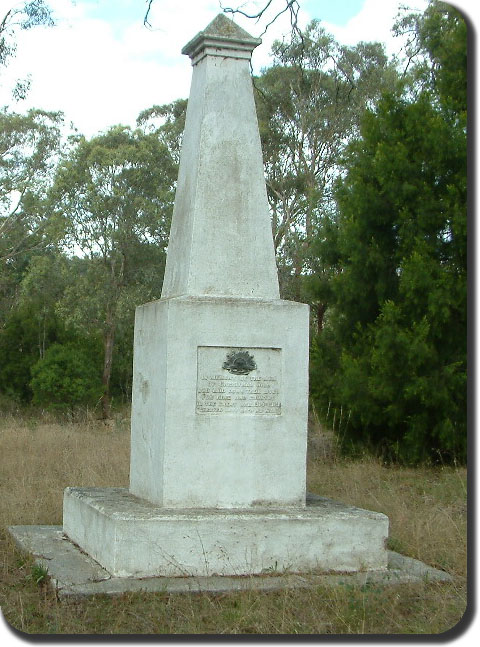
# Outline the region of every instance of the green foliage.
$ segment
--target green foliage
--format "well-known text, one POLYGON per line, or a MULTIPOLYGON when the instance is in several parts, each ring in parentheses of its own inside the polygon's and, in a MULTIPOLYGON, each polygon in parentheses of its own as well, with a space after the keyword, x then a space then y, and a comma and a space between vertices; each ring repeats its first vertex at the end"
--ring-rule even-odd
POLYGON ((46 203, 46 194, 52 180, 53 169, 60 149, 60 127, 62 120, 60 113, 51 113, 40 110, 31 110, 25 115, 10 112, 5 109, 0 109, 0 323, 7 316, 15 302, 18 286, 33 255, 54 242, 54 231, 47 231, 50 213, 46 203))
POLYGON ((406 54, 414 61, 413 74, 416 82, 424 88, 433 90, 438 97, 444 114, 455 121, 460 120, 466 127, 467 87, 467 25, 460 12, 450 4, 434 1, 429 6, 424 14, 408 14, 395 25, 396 34, 406 34, 410 36, 406 54), (420 59, 419 54, 424 55, 420 59))
POLYGON ((43 566, 40 564, 34 563, 31 567, 31 571, 30 578, 35 584, 39 586, 43 586, 48 580, 49 574, 48 576, 48 571, 47 567, 43 566))
POLYGON ((186 116, 187 104, 187 99, 178 99, 170 104, 166 104, 161 106, 155 105, 148 109, 141 112, 137 119, 137 124, 146 134, 150 134, 154 133, 167 148, 174 162, 178 165, 180 158, 180 152, 186 116))
POLYGON ((48 409, 61 410, 71 410, 78 406, 86 405, 95 406, 99 401, 102 393, 101 372, 101 366, 98 360, 98 345, 93 345, 91 339, 82 346, 78 343, 56 344, 51 345, 45 354, 44 358, 39 360, 32 368, 31 388, 33 393, 33 402, 48 409))
POLYGON ((51 344, 56 342, 63 343, 74 340, 73 330, 67 330, 62 319, 56 311, 56 304, 63 292, 65 285, 64 276, 69 263, 65 257, 57 253, 49 252, 35 255, 31 253, 24 256, 22 265, 16 270, 22 278, 15 283, 14 304, 5 314, 0 332, 0 392, 19 400, 27 402, 31 399, 30 374, 31 367, 44 356, 46 351, 51 344))
MULTIPOLYGON (((451 78, 452 68, 448 64, 445 79, 437 57, 434 78, 427 86, 423 75, 414 74, 410 84, 385 97, 363 119, 360 139, 349 147, 345 160, 346 177, 338 184, 336 194, 339 209, 337 245, 341 270, 332 283, 335 306, 330 319, 331 331, 314 345, 312 363, 312 391, 321 410, 329 402, 350 412, 351 423, 343 438, 348 443, 367 443, 390 457, 414 462, 427 459, 466 460, 466 132, 463 124, 467 106, 458 100, 462 95, 466 100, 464 69, 458 69, 457 118, 452 114, 452 102, 443 93, 451 78)), ((429 56, 434 57, 435 42, 444 56, 449 50, 449 39, 456 54, 465 28, 458 12, 434 2, 418 25, 429 56)))
POLYGON ((31 314, 31 309, 14 311, 7 320, 0 332, 0 392, 10 397, 23 401, 27 401, 31 398, 30 379, 30 368, 39 359, 38 338, 38 331, 31 314))
MULTIPOLYGON (((149 132, 135 131, 119 126, 89 141, 81 137, 71 141, 69 154, 57 160, 60 116, 33 110, 25 116, 2 112, 0 118, 2 124, 0 174, 0 261, 4 264, 0 273, 0 391, 25 401, 32 397, 30 369, 39 359, 43 359, 53 342, 84 344, 85 334, 94 340, 103 339, 104 370, 104 399, 108 408, 110 373, 113 365, 113 391, 124 398, 128 398, 131 385, 131 372, 134 312, 136 305, 160 296, 176 172, 176 162, 166 143, 175 149, 175 133, 184 113, 185 102, 178 102, 167 115, 165 129, 144 124, 149 132), (55 249, 55 243, 60 240, 64 252, 55 249), (112 356, 119 357, 118 364, 112 363, 112 356), (65 254, 67 246, 71 248, 72 255, 65 254)), ((103 350, 96 348, 100 358, 103 350)))
POLYGON ((121 126, 117 126, 89 141, 81 137, 68 157, 60 164, 50 198, 55 210, 55 219, 63 228, 63 243, 82 255, 74 262, 74 271, 57 306, 57 310, 69 325, 80 331, 88 331, 103 338, 104 353, 102 409, 106 418, 109 414, 110 382, 115 346, 115 338, 122 328, 131 326, 135 305, 160 296, 173 200, 173 186, 176 174, 176 165, 167 147, 155 133, 146 133, 121 126))
POLYGON ((0 331, 0 393, 24 402, 30 401, 32 394, 30 386, 31 368, 44 354, 46 348, 53 343, 67 340, 69 335, 60 319, 54 314, 37 309, 34 304, 26 303, 11 311, 0 331))
POLYGON ((392 85, 396 77, 395 68, 388 60, 381 43, 360 43, 353 47, 341 46, 326 32, 318 21, 312 21, 302 35, 295 34, 290 42, 275 42, 273 47, 274 65, 266 70, 255 80, 257 109, 266 171, 267 191, 272 217, 272 224, 282 297, 297 300, 308 300, 314 307, 320 329, 323 324, 323 315, 327 302, 328 290, 321 295, 304 284, 304 276, 313 273, 322 277, 322 287, 326 286, 335 270, 318 251, 316 241, 323 237, 334 219, 333 180, 338 173, 340 157, 346 143, 358 130, 359 122, 366 105, 370 104, 392 85))
POLYGON ((26 30, 36 26, 53 26, 54 22, 52 18, 51 10, 48 5, 44 0, 26 0, 22 3, 10 2, 11 7, 3 13, 0 13, 0 67, 6 65, 10 57, 14 56, 16 49, 15 35, 18 29, 26 30))

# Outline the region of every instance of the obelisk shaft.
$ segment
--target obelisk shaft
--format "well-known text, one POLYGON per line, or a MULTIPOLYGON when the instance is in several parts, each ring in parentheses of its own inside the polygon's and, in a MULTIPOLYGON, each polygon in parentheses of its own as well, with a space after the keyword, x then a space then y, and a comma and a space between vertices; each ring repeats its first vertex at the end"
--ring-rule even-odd
POLYGON ((248 35, 221 13, 204 32, 200 32, 182 51, 192 57, 193 74, 184 135, 174 211, 169 243, 162 298, 181 296, 212 296, 279 299, 278 282, 263 167, 262 155, 249 66, 251 51, 260 41, 248 35))

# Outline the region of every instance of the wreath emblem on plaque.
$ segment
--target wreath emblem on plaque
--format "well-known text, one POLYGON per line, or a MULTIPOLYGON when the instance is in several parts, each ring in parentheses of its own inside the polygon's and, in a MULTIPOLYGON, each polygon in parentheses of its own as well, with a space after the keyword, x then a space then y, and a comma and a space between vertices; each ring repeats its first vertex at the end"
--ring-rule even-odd
POLYGON ((232 351, 227 354, 226 359, 222 366, 222 368, 236 375, 245 375, 256 369, 257 367, 254 357, 248 351, 242 350, 244 351, 232 351))

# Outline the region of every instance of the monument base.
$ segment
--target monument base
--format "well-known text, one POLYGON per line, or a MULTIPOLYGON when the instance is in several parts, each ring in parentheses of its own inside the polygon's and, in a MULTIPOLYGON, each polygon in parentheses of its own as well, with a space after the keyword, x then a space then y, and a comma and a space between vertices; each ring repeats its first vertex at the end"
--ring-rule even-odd
POLYGON ((115 577, 129 577, 241 575, 288 571, 293 572, 350 572, 387 569, 388 557, 385 544, 388 534, 388 518, 382 514, 344 505, 325 498, 308 495, 306 508, 192 509, 166 509, 134 496, 125 488, 82 488, 70 487, 64 491, 64 533, 83 550, 115 577))

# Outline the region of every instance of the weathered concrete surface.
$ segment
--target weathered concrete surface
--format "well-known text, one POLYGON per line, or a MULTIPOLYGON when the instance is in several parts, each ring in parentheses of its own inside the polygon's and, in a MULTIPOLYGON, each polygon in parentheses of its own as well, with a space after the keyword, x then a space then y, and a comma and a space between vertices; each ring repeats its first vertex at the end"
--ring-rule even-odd
POLYGON ((385 585, 398 585, 403 583, 433 580, 449 582, 453 579, 449 574, 394 552, 388 550, 388 568, 377 571, 369 571, 346 574, 311 573, 299 575, 287 573, 280 574, 273 572, 257 576, 231 577, 224 576, 198 577, 159 577, 142 579, 114 577, 65 537, 61 526, 12 526, 9 530, 19 548, 35 557, 36 562, 46 568, 50 577, 50 582, 60 598, 78 598, 95 595, 113 595, 130 592, 199 593, 224 593, 251 590, 265 591, 289 588, 305 588, 319 586, 363 585, 369 581, 385 585))
POLYGON ((67 588, 73 586, 80 586, 110 579, 112 575, 69 540, 64 534, 61 526, 35 525, 27 526, 11 526, 9 530, 18 546, 26 552, 32 554, 40 565, 47 569, 53 586, 57 588, 67 588))
POLYGON ((165 507, 237 508, 255 505, 304 506, 305 498, 308 391, 308 307, 303 304, 278 300, 179 297, 157 301, 138 307, 136 312, 130 471, 130 492, 165 507), (222 367, 229 352, 243 350, 254 358, 257 367, 246 375, 237 376, 222 367))
POLYGON ((388 519, 385 515, 345 505, 320 497, 312 497, 305 508, 269 508, 261 507, 246 509, 165 509, 131 495, 126 488, 67 488, 64 497, 64 533, 116 577, 237 575, 256 574, 271 570, 302 572, 314 569, 342 572, 385 569, 387 565, 386 541, 388 534, 388 519))

